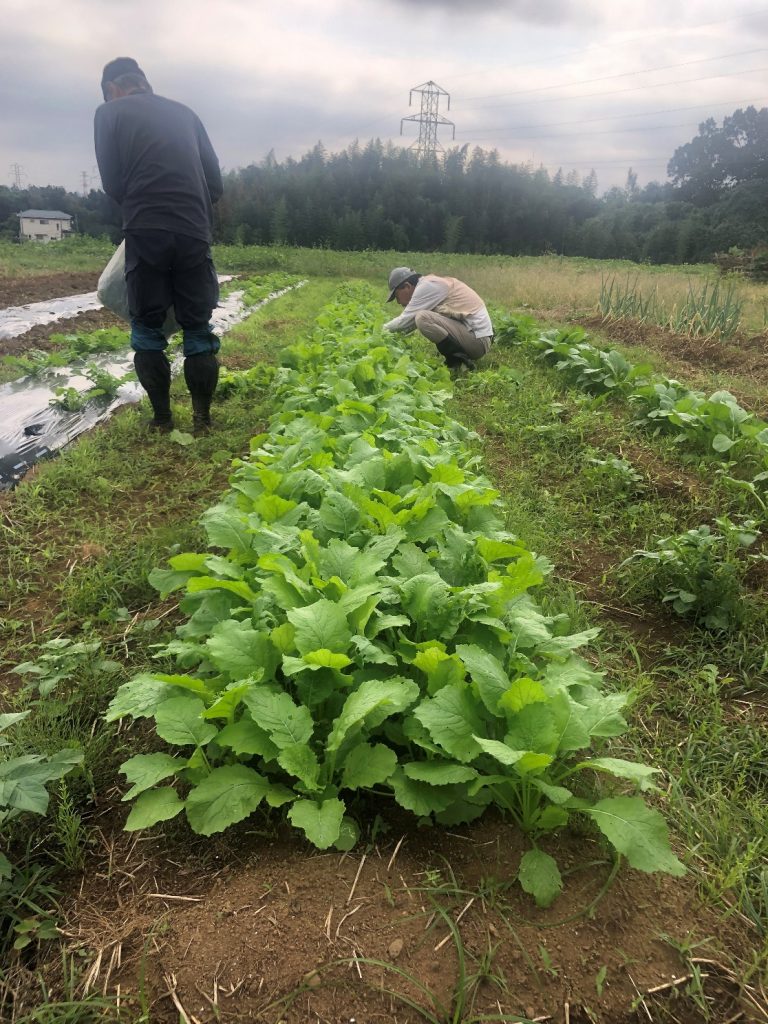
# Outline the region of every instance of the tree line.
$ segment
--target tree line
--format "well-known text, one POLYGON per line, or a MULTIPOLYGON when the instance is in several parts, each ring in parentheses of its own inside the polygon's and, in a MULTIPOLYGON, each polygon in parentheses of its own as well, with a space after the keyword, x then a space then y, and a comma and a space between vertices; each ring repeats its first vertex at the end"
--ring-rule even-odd
MULTIPOLYGON (((575 173, 550 175, 544 168, 503 162, 496 151, 457 146, 429 161, 418 161, 411 151, 375 140, 354 144, 337 153, 328 153, 320 142, 300 159, 276 160, 272 153, 259 163, 225 173, 225 194, 216 208, 215 241, 233 244, 287 244, 348 250, 381 249, 523 255, 551 252, 600 258, 620 258, 661 263, 700 262, 736 247, 748 250, 768 243, 768 110, 748 107, 724 118, 722 125, 710 118, 701 124, 696 137, 676 150, 668 164, 669 181, 638 187, 636 174, 629 168, 626 184, 598 196, 598 179, 593 169, 582 181, 575 173)), ((19 234, 17 212, 26 208, 59 209, 73 215, 79 232, 120 238, 119 209, 99 190, 82 196, 52 187, 25 189, 0 188, 0 233, 13 238, 19 234)))

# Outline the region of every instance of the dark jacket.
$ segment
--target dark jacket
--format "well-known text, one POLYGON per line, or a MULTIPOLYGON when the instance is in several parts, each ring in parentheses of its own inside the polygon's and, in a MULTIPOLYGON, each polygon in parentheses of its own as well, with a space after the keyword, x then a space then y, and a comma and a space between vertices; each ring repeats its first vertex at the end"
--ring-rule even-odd
POLYGON ((222 180, 218 160, 202 123, 194 112, 180 103, 149 93, 135 93, 103 104, 96 110, 94 126, 96 155, 104 191, 122 206, 124 230, 160 229, 211 241, 212 205, 222 194, 222 180))

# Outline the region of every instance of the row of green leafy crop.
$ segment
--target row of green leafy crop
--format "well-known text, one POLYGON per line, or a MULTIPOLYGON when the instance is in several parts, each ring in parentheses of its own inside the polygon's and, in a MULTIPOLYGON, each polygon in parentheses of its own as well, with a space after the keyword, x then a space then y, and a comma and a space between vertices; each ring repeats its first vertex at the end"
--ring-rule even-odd
POLYGON ((506 315, 498 322, 497 339, 500 344, 522 344, 536 351, 546 363, 562 373, 569 382, 599 398, 619 394, 631 403, 636 415, 635 422, 658 432, 673 433, 675 441, 725 463, 729 471, 738 473, 738 478, 727 474, 723 478, 736 488, 749 491, 764 513, 768 512, 766 489, 768 485, 768 423, 742 407, 730 391, 717 391, 708 397, 654 371, 649 364, 632 364, 619 351, 602 349, 589 342, 585 331, 579 326, 545 331, 529 316, 506 315))
POLYGON ((573 652, 594 637, 594 630, 571 635, 566 617, 544 615, 528 592, 550 568, 505 530, 497 494, 478 472, 467 430, 445 412, 447 376, 390 337, 382 343, 380 303, 368 288, 346 291, 319 316, 314 334, 287 350, 273 387, 278 412, 267 433, 254 438, 250 458, 236 462, 229 493, 203 516, 211 550, 177 555, 150 579, 162 594, 183 589, 181 608, 188 618, 161 656, 177 658, 178 674, 143 673, 119 688, 106 717, 150 719, 167 750, 135 755, 122 766, 133 802, 126 828, 142 829, 184 813, 193 831, 208 836, 248 817, 262 805, 287 808, 287 817, 316 847, 349 849, 357 841, 365 794, 394 801, 420 818, 447 825, 471 821, 494 805, 530 836, 534 847, 522 859, 519 882, 545 906, 562 887, 557 864, 537 843, 577 814, 590 818, 633 867, 679 874, 684 870, 669 848, 664 820, 637 795, 598 797, 595 779, 607 772, 636 790, 653 790, 654 768, 590 752, 624 730, 628 694, 605 692, 601 675, 573 652))

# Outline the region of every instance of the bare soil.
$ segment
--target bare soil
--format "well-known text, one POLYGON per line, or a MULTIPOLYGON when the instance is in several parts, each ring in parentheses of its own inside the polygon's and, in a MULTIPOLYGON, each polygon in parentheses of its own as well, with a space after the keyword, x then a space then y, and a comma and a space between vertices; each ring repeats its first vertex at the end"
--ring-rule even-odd
POLYGON ((0 308, 25 305, 29 303, 94 291, 98 284, 99 272, 80 271, 78 272, 64 272, 44 274, 37 276, 11 277, 0 277, 0 308))
MULTIPOLYGON (((435 1001, 452 1008, 460 986, 459 950, 438 908, 458 922, 467 980, 482 974, 482 983, 463 985, 475 1002, 468 1014, 518 1014, 529 1019, 627 1024, 645 1019, 638 996, 688 974, 674 944, 703 942, 696 955, 707 957, 707 936, 718 934, 718 947, 739 951, 740 938, 702 910, 691 883, 622 869, 601 897, 612 868, 604 847, 591 834, 558 836, 550 845, 565 874, 565 890, 551 908, 540 911, 514 881, 526 843, 517 831, 495 817, 451 831, 419 829, 384 805, 379 808, 389 833, 351 854, 312 851, 294 835, 233 829, 217 843, 181 835, 182 825, 173 825, 167 838, 104 836, 104 855, 88 868, 87 883, 65 909, 64 934, 91 959, 91 986, 137 1005, 142 978, 153 1024, 220 1020, 277 1022, 422 1021, 423 1017, 404 1002, 406 997, 435 1012, 435 1001)), ((727 1021, 740 1007, 729 964, 709 967, 715 1021, 727 1021)), ((664 998, 684 992, 684 982, 666 988, 664 998)), ((687 1007, 683 1021, 704 1021, 687 1007)))

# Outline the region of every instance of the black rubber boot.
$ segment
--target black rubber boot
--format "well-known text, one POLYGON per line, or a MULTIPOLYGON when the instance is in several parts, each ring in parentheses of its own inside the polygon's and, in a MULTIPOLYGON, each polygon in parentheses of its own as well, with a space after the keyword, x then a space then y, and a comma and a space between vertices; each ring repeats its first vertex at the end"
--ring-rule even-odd
POLYGON ((170 400, 171 371, 169 362, 164 352, 153 350, 141 350, 134 353, 134 365, 138 380, 148 395, 154 414, 149 427, 160 432, 169 432, 173 427, 170 400))
POLYGON ((219 364, 214 354, 202 354, 186 357, 184 364, 184 376, 192 400, 193 416, 193 436, 199 436, 210 432, 211 428, 210 406, 218 382, 219 370, 219 364))
POLYGON ((438 350, 444 358, 446 366, 452 371, 456 371, 464 368, 468 370, 472 370, 476 369, 476 362, 470 358, 455 339, 448 336, 442 341, 436 344, 438 350))

